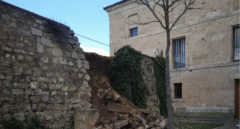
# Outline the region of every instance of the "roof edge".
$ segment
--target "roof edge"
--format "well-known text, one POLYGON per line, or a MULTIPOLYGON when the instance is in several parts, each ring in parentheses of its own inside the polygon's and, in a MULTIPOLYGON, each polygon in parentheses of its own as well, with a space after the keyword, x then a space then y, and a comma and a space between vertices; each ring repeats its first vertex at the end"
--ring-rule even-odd
POLYGON ((107 6, 103 8, 106 12, 106 9, 110 8, 114 6, 125 2, 129 0, 122 0, 118 2, 108 6, 107 6))

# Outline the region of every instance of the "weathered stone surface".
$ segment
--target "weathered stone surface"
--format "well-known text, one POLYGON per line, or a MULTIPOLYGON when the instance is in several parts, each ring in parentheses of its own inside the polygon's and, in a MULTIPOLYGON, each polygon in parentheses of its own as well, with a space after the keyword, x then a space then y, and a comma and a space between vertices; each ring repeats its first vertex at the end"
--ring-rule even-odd
POLYGON ((28 96, 31 95, 35 95, 34 90, 28 89, 25 90, 27 96, 28 94, 28 96))
POLYGON ((109 91, 110 90, 104 90, 104 92, 102 92, 99 96, 100 99, 103 99, 109 91))
POLYGON ((62 52, 63 53, 61 49, 55 48, 53 48, 52 52, 54 56, 62 56, 62 52))
POLYGON ((15 113, 13 116, 19 120, 23 121, 24 119, 25 121, 25 114, 23 113, 15 113))
POLYGON ((30 85, 31 89, 37 89, 39 86, 38 82, 31 82, 30 85))
POLYGON ((124 121, 117 122, 114 124, 114 128, 117 129, 121 129, 122 127, 127 125, 128 124, 128 120, 122 120, 124 121))
POLYGON ((37 96, 44 94, 43 93, 41 89, 36 89, 35 92, 37 96))
POLYGON ((44 44, 44 45, 49 47, 53 47, 53 42, 49 39, 45 37, 40 38, 42 39, 42 44, 44 44))
POLYGON ((5 20, 9 20, 10 19, 9 15, 5 14, 2 14, 2 18, 5 20))
POLYGON ((122 113, 128 113, 131 111, 128 109, 123 108, 120 104, 118 104, 109 102, 107 106, 108 110, 108 111, 112 111, 122 113))
POLYGON ((40 99, 40 97, 38 96, 30 96, 30 101, 33 103, 39 103, 40 99))
POLYGON ((26 93, 22 90, 24 89, 13 89, 12 92, 12 94, 19 95, 24 95, 26 93))
POLYGON ((42 96, 41 99, 41 101, 46 102, 50 101, 49 100, 49 96, 42 96))
POLYGON ((94 126, 99 116, 99 111, 97 110, 78 110, 74 112, 74 122, 75 120, 74 125, 75 129, 81 128, 84 129, 92 129, 94 126))
POLYGON ((27 31, 22 29, 18 29, 18 32, 17 32, 20 36, 27 37, 31 36, 30 32, 27 31))
POLYGON ((39 24, 42 24, 43 22, 41 20, 37 19, 34 21, 39 24))
POLYGON ((142 123, 146 124, 147 122, 141 115, 137 115, 137 118, 141 120, 142 123))
POLYGON ((32 111, 36 112, 38 108, 37 104, 32 104, 32 111))
MULTIPOLYGON (((66 124, 70 121, 73 114, 73 110, 82 109, 86 110, 91 108, 90 100, 91 94, 91 89, 87 83, 90 79, 89 75, 86 74, 84 54, 80 55, 78 53, 83 52, 79 46, 77 37, 74 37, 72 30, 67 36, 66 40, 64 35, 59 37, 53 32, 54 28, 51 27, 61 27, 58 29, 69 31, 69 28, 64 25, 57 24, 53 26, 49 25, 53 22, 43 17, 40 19, 28 12, 17 9, 12 9, 12 6, 1 6, 3 14, 0 14, 0 27, 3 33, 0 34, 0 87, 2 86, 0 98, 0 121, 11 115, 13 115, 22 120, 31 113, 40 116, 40 121, 48 127, 53 127, 60 128, 60 124, 66 124), (79 89, 84 85, 83 91, 79 89), (77 75, 81 73, 81 78, 77 75)), ((92 120, 93 125, 95 124, 92 120)))
POLYGON ((15 76, 16 75, 21 75, 23 70, 21 66, 14 66, 13 68, 15 76))
POLYGON ((90 76, 87 74, 86 73, 85 78, 88 82, 90 80, 90 76))
POLYGON ((31 111, 31 105, 26 103, 25 104, 24 109, 26 110, 24 111, 28 111, 26 112, 31 111))
POLYGON ((35 35, 39 36, 43 36, 42 30, 39 30, 31 27, 32 31, 32 34, 35 35))
POLYGON ((4 79, 4 75, 2 74, 0 74, 0 79, 3 80, 4 79))
POLYGON ((43 53, 44 51, 43 45, 39 44, 38 42, 37 44, 37 50, 39 53, 43 53))

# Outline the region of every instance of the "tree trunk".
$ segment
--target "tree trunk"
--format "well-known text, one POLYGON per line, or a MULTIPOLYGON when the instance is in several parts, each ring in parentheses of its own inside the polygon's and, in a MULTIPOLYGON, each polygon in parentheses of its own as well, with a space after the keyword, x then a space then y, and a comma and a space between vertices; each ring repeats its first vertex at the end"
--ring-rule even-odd
POLYGON ((171 91, 170 84, 170 79, 169 64, 169 56, 170 40, 170 31, 166 31, 167 37, 167 46, 165 55, 166 61, 165 65, 166 67, 165 71, 166 87, 167 100, 168 116, 168 125, 169 129, 174 129, 173 120, 172 105, 171 91))

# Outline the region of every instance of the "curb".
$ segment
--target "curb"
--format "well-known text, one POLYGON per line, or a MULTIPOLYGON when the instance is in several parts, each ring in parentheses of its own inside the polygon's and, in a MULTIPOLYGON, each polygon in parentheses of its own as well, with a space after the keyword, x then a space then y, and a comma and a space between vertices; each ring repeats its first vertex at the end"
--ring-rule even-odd
POLYGON ((225 123, 223 124, 228 123, 226 122, 233 120, 231 119, 219 119, 205 118, 175 118, 173 119, 179 122, 185 122, 200 123, 225 123))

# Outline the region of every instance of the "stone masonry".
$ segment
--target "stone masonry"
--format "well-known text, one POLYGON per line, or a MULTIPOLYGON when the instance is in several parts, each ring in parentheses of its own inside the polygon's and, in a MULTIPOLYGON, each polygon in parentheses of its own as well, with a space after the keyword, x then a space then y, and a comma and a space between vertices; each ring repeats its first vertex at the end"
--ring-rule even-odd
POLYGON ((9 118, 12 115, 23 121, 31 111, 32 112, 40 117, 42 123, 48 127, 53 128, 58 128, 73 121, 72 119, 74 110, 90 109, 91 107, 90 101, 91 93, 91 89, 88 84, 90 78, 88 74, 86 74, 86 69, 89 69, 89 64, 86 60, 77 38, 69 27, 51 20, 14 6, 5 2, 0 1, 0 120, 9 118))
POLYGON ((145 92, 148 107, 147 110, 154 116, 158 117, 160 115, 160 111, 158 107, 159 101, 157 94, 156 80, 155 75, 155 74, 153 66, 153 62, 149 56, 143 54, 142 56, 141 63, 141 72, 144 83, 147 89, 146 90, 146 94, 145 92))

